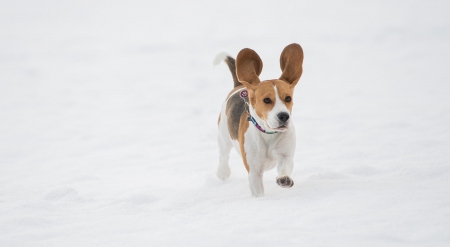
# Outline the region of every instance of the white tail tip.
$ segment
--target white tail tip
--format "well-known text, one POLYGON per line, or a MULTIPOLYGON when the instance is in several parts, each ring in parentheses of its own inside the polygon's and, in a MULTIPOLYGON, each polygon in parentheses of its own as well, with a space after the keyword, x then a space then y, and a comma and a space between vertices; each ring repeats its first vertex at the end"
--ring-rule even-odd
POLYGON ((214 66, 218 66, 216 65, 220 64, 220 62, 224 61, 227 56, 229 56, 229 54, 225 52, 222 52, 218 53, 214 59, 213 64, 214 66))

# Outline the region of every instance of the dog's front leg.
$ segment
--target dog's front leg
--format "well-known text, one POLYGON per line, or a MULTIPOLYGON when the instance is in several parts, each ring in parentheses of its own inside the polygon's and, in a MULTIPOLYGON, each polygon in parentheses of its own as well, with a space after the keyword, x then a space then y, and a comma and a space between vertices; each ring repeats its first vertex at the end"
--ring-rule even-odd
POLYGON ((265 150, 258 149, 254 148, 257 146, 246 142, 245 150, 243 158, 244 163, 245 163, 248 170, 248 174, 249 186, 251 193, 252 197, 259 197, 264 196, 263 176, 264 170, 264 161, 266 157, 262 157, 261 155, 257 155, 261 152, 265 153, 265 150))
POLYGON ((286 188, 292 187, 294 185, 294 181, 290 178, 290 174, 292 173, 294 163, 293 162, 293 157, 291 156, 280 156, 278 163, 277 169, 278 173, 278 176, 276 180, 278 185, 281 187, 286 188))
POLYGON ((264 196, 263 177, 263 171, 259 169, 251 169, 251 167, 248 175, 249 183, 250 190, 253 197, 259 197, 264 196))

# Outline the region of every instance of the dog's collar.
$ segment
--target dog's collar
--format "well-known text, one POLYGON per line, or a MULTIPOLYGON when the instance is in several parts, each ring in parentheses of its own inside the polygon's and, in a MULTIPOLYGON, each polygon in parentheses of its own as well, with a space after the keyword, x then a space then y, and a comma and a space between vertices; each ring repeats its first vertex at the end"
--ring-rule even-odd
POLYGON ((251 115, 249 110, 248 101, 248 93, 245 89, 240 92, 240 96, 244 101, 246 105, 245 110, 246 110, 248 114, 248 118, 247 120, 252 122, 258 130, 266 134, 272 134, 279 133, 276 131, 268 131, 263 129, 251 115))
POLYGON ((258 130, 266 134, 274 134, 279 132, 275 131, 268 131, 263 129, 249 113, 248 120, 249 121, 251 121, 255 126, 258 130))

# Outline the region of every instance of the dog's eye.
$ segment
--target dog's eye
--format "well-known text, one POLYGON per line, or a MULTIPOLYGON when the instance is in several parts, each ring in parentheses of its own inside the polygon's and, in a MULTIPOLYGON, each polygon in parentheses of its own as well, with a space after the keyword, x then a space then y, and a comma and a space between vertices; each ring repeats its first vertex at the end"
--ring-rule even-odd
POLYGON ((263 102, 264 100, 264 103, 269 104, 272 102, 270 98, 264 98, 263 102))
POLYGON ((290 102, 291 101, 291 97, 290 96, 286 96, 285 100, 286 102, 290 102))

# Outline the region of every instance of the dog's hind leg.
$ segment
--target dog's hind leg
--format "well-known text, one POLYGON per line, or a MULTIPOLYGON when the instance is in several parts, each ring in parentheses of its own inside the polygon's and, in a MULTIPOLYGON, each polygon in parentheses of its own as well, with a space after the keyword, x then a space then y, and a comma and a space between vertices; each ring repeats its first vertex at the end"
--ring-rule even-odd
POLYGON ((228 161, 229 159, 229 155, 233 145, 230 138, 226 136, 223 136, 223 133, 219 133, 218 141, 219 149, 219 165, 216 172, 217 177, 223 180, 227 179, 230 175, 231 172, 228 161))

